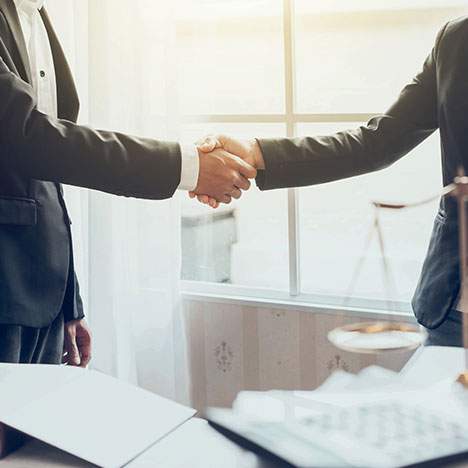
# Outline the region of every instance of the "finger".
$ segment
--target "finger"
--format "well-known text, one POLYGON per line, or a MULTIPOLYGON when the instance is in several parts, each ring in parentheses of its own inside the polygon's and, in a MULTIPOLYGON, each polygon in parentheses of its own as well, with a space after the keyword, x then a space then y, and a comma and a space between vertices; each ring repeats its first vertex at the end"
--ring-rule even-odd
POLYGON ((226 157, 231 160, 231 167, 248 179, 254 179, 257 175, 257 169, 252 166, 246 162, 242 159, 235 155, 224 151, 223 154, 226 157))
POLYGON ((232 200, 232 197, 229 195, 223 195, 220 199, 219 201, 224 204, 230 204, 232 200))
POLYGON ((218 142, 219 146, 217 147, 223 148, 228 144, 230 139, 227 135, 221 134, 218 134, 214 135, 210 135, 218 142))
POLYGON ((242 194, 241 190, 237 189, 234 189, 230 194, 233 198, 238 199, 240 199, 242 195, 242 194))
POLYGON ((90 335, 85 334, 84 336, 77 340, 77 345, 80 357, 80 361, 79 366, 85 368, 89 363, 91 359, 92 353, 92 344, 90 335))
POLYGON ((68 364, 74 366, 79 366, 81 361, 80 359, 80 355, 76 341, 76 335, 72 335, 68 338, 67 342, 68 364))
POLYGON ((250 181, 241 175, 239 175, 235 183, 236 187, 242 190, 246 191, 250 189, 251 185, 250 181))
POLYGON ((213 140, 217 140, 216 136, 213 134, 209 134, 198 139, 195 143, 195 145, 200 146, 213 141, 213 140))
POLYGON ((81 361, 80 366, 80 367, 85 368, 89 363, 91 359, 91 346, 90 344, 80 348, 81 361))
POLYGON ((248 179, 253 179, 257 177, 257 172, 256 168, 255 168, 246 162, 239 158, 237 159, 239 159, 238 164, 239 162, 239 173, 248 179))
POLYGON ((203 143, 202 145, 198 146, 198 148, 201 152, 205 153, 209 153, 215 150, 216 148, 216 144, 208 143, 203 143))
POLYGON ((209 197, 206 196, 206 203, 204 203, 204 204, 208 205, 213 208, 217 208, 219 205, 219 204, 215 198, 209 197))
POLYGON ((189 191, 189 197, 192 199, 196 197, 196 194, 195 193, 191 191, 190 193, 189 191))
POLYGON ((198 147, 202 152, 207 153, 214 151, 217 147, 218 148, 222 146, 215 136, 210 135, 206 137, 204 141, 199 144, 198 143, 198 147))
POLYGON ((85 368, 91 360, 92 350, 92 335, 85 321, 81 320, 77 328, 76 335, 76 342, 78 350, 80 357, 80 367, 85 368))
POLYGON ((207 204, 209 204, 210 197, 206 195, 198 195, 197 198, 199 202, 206 205, 207 204))
POLYGON ((64 339, 63 347, 62 352, 62 361, 61 359, 62 364, 66 364, 68 361, 68 354, 66 348, 66 340, 64 339))

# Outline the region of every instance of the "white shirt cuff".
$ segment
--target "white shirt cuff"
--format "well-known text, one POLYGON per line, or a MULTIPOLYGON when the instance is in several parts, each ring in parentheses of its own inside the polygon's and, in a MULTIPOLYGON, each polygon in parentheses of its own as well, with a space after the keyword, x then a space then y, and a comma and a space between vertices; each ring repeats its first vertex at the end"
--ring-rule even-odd
POLYGON ((177 189, 182 190, 191 191, 195 189, 198 183, 199 171, 199 155, 197 147, 194 145, 181 145, 181 174, 180 183, 177 189))

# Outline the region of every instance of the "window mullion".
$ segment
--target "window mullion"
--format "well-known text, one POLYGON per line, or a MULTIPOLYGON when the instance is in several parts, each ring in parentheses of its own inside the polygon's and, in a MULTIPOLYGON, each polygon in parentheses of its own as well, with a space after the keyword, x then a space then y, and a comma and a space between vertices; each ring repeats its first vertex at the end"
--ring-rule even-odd
MULTIPOLYGON (((294 0, 283 0, 284 43, 285 95, 286 127, 286 134, 288 138, 294 137, 296 133, 295 110, 295 72, 294 27, 295 18, 294 7, 294 0)), ((299 232, 298 201, 299 193, 297 189, 288 189, 288 231, 289 253, 289 289, 291 297, 300 295, 300 279, 299 232)))

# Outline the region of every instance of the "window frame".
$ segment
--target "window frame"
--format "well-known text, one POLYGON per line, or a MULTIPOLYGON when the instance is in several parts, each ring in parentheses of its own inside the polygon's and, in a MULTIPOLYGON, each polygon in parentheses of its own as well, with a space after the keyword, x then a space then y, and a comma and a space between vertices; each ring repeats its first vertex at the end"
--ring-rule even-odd
MULTIPOLYGON (((288 202, 288 239, 289 273, 289 290, 281 291, 257 288, 182 280, 182 293, 187 300, 215 300, 219 302, 238 303, 249 305, 266 305, 270 307, 277 305, 283 308, 306 309, 310 311, 324 311, 328 313, 355 313, 360 316, 376 317, 384 315, 389 318, 412 319, 412 310, 409 302, 356 298, 347 299, 341 296, 329 296, 305 293, 301 290, 300 239, 300 216, 299 211, 300 189, 292 188, 287 190, 288 202)), ((286 125, 286 138, 298 137, 297 128, 298 124, 309 123, 345 123, 366 122, 375 116, 375 113, 296 113, 296 72, 295 53, 296 21, 295 0, 283 0, 283 23, 285 112, 280 114, 237 114, 187 115, 181 118, 184 124, 214 124, 249 123, 253 124, 280 123, 286 125)))

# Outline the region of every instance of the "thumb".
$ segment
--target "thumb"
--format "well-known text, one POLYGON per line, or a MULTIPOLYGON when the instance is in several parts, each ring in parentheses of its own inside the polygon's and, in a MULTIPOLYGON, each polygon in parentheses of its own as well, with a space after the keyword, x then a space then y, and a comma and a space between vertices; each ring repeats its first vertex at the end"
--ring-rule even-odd
POLYGON ((221 148, 221 144, 219 141, 215 136, 208 136, 203 140, 197 142, 197 146, 199 150, 205 153, 209 153, 213 151, 217 148, 221 148))

